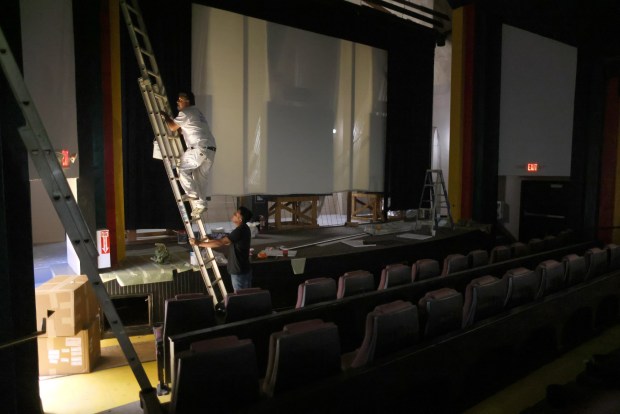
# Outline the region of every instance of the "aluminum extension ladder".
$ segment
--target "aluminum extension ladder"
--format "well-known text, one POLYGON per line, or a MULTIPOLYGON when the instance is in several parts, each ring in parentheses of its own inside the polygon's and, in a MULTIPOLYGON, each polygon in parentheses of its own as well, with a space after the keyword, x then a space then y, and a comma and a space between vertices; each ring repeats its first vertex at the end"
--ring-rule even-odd
POLYGON ((26 124, 18 130, 24 144, 38 172, 44 186, 75 250, 79 257, 81 265, 87 276, 95 292, 102 310, 107 318, 132 371, 141 389, 140 394, 141 405, 145 413, 162 413, 161 405, 144 369, 127 334, 116 310, 100 277, 97 262, 98 255, 96 246, 67 181, 37 110, 26 86, 23 77, 1 28, 0 29, 0 63, 17 103, 22 111, 26 124))
MULTIPOLYGON (((169 130, 158 113, 164 112, 170 115, 172 111, 149 38, 139 5, 137 0, 120 0, 120 5, 129 34, 136 56, 141 75, 138 81, 147 111, 163 161, 184 226, 188 236, 194 238, 193 222, 197 224, 201 240, 207 237, 202 218, 195 219, 189 217, 182 197, 177 168, 184 151, 179 134, 169 130)), ((215 257, 211 248, 206 248, 207 261, 203 257, 199 246, 192 247, 208 292, 212 296, 215 306, 224 302, 227 295, 227 291, 222 279, 215 257), (214 273, 212 277, 209 273, 209 269, 214 273)))
POLYGON ((454 225, 450 209, 450 206, 442 171, 441 169, 427 169, 424 184, 419 204, 416 221, 416 229, 419 229, 421 225, 430 225, 432 232, 436 231, 442 219, 447 219, 449 223, 450 228, 453 229, 454 225))

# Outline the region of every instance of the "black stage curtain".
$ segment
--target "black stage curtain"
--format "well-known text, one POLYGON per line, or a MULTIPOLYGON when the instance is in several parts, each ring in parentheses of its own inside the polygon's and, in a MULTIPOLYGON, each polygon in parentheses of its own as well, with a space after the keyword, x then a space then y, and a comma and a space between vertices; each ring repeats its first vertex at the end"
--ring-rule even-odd
MULTIPOLYGON (((152 158, 153 131, 149 121, 137 81, 140 76, 135 55, 123 20, 122 22, 121 45, 122 52, 123 136, 125 219, 127 229, 158 228, 179 229, 183 226, 162 161, 152 158)), ((173 110, 176 108, 176 95, 180 90, 191 90, 191 2, 183 0, 172 3, 164 0, 141 2, 142 12, 156 58, 173 110)))
MULTIPOLYGON (((2 70, 0 70, 0 316, 0 343, 5 343, 31 334, 36 329, 32 243, 29 175, 28 166, 28 155, 17 129, 25 124, 24 120, 2 70)), ((4 372, 0 376, 0 386, 3 392, 3 412, 16 413, 31 413, 42 412, 39 395, 37 349, 37 340, 27 342, 0 350, 0 364, 4 372)), ((18 0, 3 1, 0 17, 0 25, 19 67, 22 66, 20 7, 18 0)))
POLYGON ((78 204, 91 233, 94 234, 98 228, 107 228, 106 213, 104 172, 103 101, 101 51, 102 34, 101 19, 102 13, 107 12, 107 2, 99 0, 87 1, 73 1, 73 10, 76 96, 78 144, 80 161, 80 167, 78 183, 78 204))
POLYGON ((386 140, 385 193, 387 201, 387 209, 394 211, 418 208, 423 188, 426 171, 431 167, 433 89, 434 71, 434 51, 435 43, 434 36, 425 36, 402 38, 394 42, 388 50, 388 111, 386 140))

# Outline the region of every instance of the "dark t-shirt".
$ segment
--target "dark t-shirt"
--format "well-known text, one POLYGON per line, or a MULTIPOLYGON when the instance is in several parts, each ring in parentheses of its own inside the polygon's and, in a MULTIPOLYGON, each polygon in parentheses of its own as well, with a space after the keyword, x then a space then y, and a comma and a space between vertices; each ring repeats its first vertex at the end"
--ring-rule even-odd
POLYGON ((249 251, 251 239, 251 232, 247 224, 243 223, 232 231, 228 236, 228 239, 232 242, 229 246, 228 263, 227 267, 229 274, 244 274, 250 271, 249 251))

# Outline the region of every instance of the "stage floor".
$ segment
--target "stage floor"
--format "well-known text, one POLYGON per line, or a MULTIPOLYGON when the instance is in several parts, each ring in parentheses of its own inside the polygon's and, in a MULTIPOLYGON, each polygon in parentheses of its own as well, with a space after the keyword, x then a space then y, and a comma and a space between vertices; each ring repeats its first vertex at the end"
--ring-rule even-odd
MULTIPOLYGON (((313 228, 290 228, 278 231, 271 229, 265 232, 260 232, 252 238, 251 245, 254 250, 252 264, 262 264, 296 258, 315 258, 373 251, 451 238, 472 231, 484 231, 484 226, 463 228, 459 227, 452 229, 440 227, 433 237, 428 228, 415 231, 415 222, 397 221, 379 224, 358 224, 351 226, 337 226, 313 228), (281 246, 289 249, 289 258, 283 258, 280 252, 281 246), (266 251, 271 255, 264 259, 260 259, 256 256, 262 251, 266 251)), ((154 253, 155 243, 165 243, 175 260, 166 271, 177 271, 190 270, 190 253, 191 249, 187 243, 179 243, 177 238, 167 237, 149 237, 126 245, 126 259, 111 269, 102 269, 102 273, 112 273, 121 269, 142 273, 141 267, 149 264, 150 258, 154 253)), ((76 274, 67 263, 66 242, 33 245, 33 265, 35 277, 35 287, 57 275, 76 274)), ((214 229, 223 229, 227 232, 232 231, 232 223, 212 223, 210 227, 214 229)), ((221 254, 226 254, 227 248, 214 249, 221 254)))

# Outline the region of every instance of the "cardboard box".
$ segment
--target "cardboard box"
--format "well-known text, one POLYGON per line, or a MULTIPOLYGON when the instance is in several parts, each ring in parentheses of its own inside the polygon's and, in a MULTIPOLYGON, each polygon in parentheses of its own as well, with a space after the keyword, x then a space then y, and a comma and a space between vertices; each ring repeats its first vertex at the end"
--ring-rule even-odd
POLYGON ((69 276, 57 276, 35 289, 35 294, 37 325, 40 325, 43 318, 47 318, 46 337, 62 336, 66 337, 75 335, 89 326, 90 322, 99 314, 99 308, 96 296, 93 289, 86 276, 82 275, 73 275, 69 276))
POLYGON ((43 376, 75 374, 91 372, 99 359, 101 354, 101 339, 99 318, 95 318, 91 322, 89 327, 79 332, 77 335, 64 337, 38 337, 39 374, 43 376))

